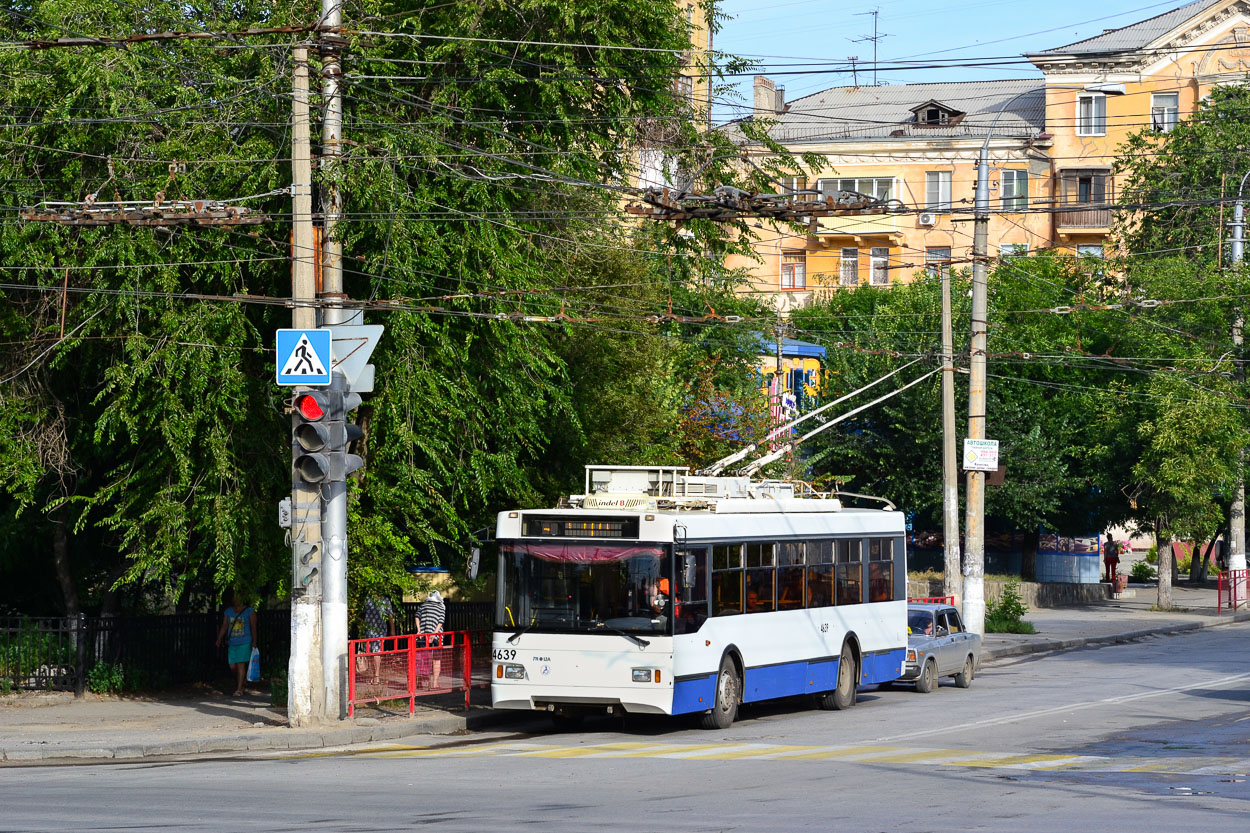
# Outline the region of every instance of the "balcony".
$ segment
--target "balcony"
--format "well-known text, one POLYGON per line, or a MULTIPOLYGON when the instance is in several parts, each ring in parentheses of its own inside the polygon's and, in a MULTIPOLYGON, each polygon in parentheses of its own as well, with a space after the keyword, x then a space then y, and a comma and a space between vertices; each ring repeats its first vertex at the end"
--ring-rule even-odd
POLYGON ((1077 234, 1105 234, 1110 232, 1112 210, 1104 204, 1081 207, 1063 208, 1056 213, 1056 230, 1060 235, 1077 234))
POLYGON ((901 237, 903 233, 900 228, 897 215, 853 215, 834 217, 817 218, 813 233, 819 238, 824 238, 823 243, 828 246, 833 242, 831 238, 870 238, 901 237))

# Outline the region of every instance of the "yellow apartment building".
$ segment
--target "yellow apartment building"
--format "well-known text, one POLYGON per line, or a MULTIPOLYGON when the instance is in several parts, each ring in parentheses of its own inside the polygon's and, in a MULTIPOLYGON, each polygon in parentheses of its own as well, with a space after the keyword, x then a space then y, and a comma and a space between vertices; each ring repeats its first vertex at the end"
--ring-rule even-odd
MULTIPOLYGON (((890 201, 902 211, 882 215, 811 220, 802 230, 756 221, 756 259, 730 258, 729 267, 747 267, 753 278, 746 290, 769 296, 783 313, 839 288, 866 285, 884 286, 912 280, 918 271, 968 263, 972 242, 971 213, 978 153, 987 136, 991 169, 990 255, 1011 256, 1047 249, 1101 257, 1110 226, 1117 185, 1111 169, 1116 148, 1130 132, 1148 128, 1164 133, 1188 115, 1214 84, 1243 81, 1250 70, 1250 5, 1242 0, 1201 0, 1073 44, 1026 55, 1043 75, 1037 79, 831 88, 790 102, 769 78, 756 77, 752 118, 770 120, 770 136, 793 151, 819 155, 822 168, 804 171, 787 185, 817 190, 823 195, 852 190, 890 201)), ((764 155, 744 141, 745 153, 764 155)), ((718 128, 735 133, 735 122, 718 128)))

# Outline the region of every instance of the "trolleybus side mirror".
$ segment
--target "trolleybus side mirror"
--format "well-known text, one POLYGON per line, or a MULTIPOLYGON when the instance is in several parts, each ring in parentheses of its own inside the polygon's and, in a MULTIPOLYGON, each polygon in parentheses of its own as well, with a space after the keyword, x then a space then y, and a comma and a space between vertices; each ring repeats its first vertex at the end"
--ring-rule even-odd
POLYGON ((468 559, 467 570, 467 575, 469 580, 473 580, 477 577, 479 569, 481 551, 479 546, 473 546, 468 559))
POLYGON ((682 584, 684 589, 688 589, 694 586, 696 582, 696 559, 694 554, 687 553, 683 557, 682 584))

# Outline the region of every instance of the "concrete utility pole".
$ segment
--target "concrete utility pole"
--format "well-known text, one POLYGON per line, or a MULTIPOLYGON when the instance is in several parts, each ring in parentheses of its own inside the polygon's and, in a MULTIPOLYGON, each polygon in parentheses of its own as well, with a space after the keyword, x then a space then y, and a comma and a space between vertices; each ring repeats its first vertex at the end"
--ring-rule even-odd
MULTIPOLYGON (((1246 550, 1244 460, 1244 449, 1239 456, 1238 470, 1229 519, 1228 570, 1246 570, 1246 550)), ((1241 269, 1244 257, 1244 188, 1250 172, 1246 172, 1240 183, 1232 222, 1231 259, 1234 269, 1241 269)), ((1232 329, 1232 338, 1235 349, 1235 378, 1239 384, 1244 382, 1245 377, 1241 354, 1243 339, 1244 320, 1239 307, 1232 329)), ((1245 592, 1243 588, 1238 597, 1245 598, 1245 592)))
MULTIPOLYGON (((322 0, 320 47, 325 108, 322 135, 322 205, 323 221, 322 266, 322 296, 326 303, 322 326, 328 328, 362 322, 349 320, 353 315, 344 311, 340 305, 345 298, 342 268, 342 244, 336 232, 342 210, 342 197, 338 184, 343 122, 341 52, 342 0, 322 0)), ((346 481, 327 481, 323 486, 324 512, 322 519, 322 536, 325 543, 323 563, 323 593, 321 602, 322 636, 321 654, 325 691, 325 717, 333 721, 344 718, 347 712, 346 696, 347 652, 348 647, 346 481)))
MULTIPOLYGON (((324 690, 320 655, 322 582, 320 561, 322 548, 321 496, 317 487, 303 482, 292 472, 292 512, 291 535, 293 552, 292 571, 291 646, 288 673, 288 719, 292 726, 301 726, 320 721, 324 710, 324 690)), ((292 326, 297 329, 315 329, 317 325, 311 171, 308 58, 308 47, 299 46, 294 49, 292 125, 293 313, 292 326)))
POLYGON ((960 529, 958 510, 958 459, 956 447, 952 310, 951 305, 951 271, 949 265, 943 264, 941 271, 942 315, 942 348, 943 364, 942 387, 943 463, 943 477, 944 595, 954 596, 957 604, 962 600, 963 588, 961 569, 960 529))
MULTIPOLYGON (((989 135, 979 152, 974 208, 972 291, 968 439, 985 439, 986 429, 987 272, 989 205, 989 135)), ((983 634, 985 611, 984 586, 984 504, 985 472, 967 471, 966 496, 966 558, 963 575, 963 616, 966 628, 973 633, 983 634)))

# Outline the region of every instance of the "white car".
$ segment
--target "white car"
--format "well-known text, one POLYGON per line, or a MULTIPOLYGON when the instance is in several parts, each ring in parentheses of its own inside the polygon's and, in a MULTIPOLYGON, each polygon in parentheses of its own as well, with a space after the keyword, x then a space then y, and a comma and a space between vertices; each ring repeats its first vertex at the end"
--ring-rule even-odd
POLYGON ((908 608, 908 622, 909 632, 905 668, 901 681, 914 681, 918 692, 927 693, 936 688, 941 677, 952 676, 958 688, 969 688, 979 665, 982 637, 965 629, 957 609, 951 605, 927 603, 909 603, 908 608))

